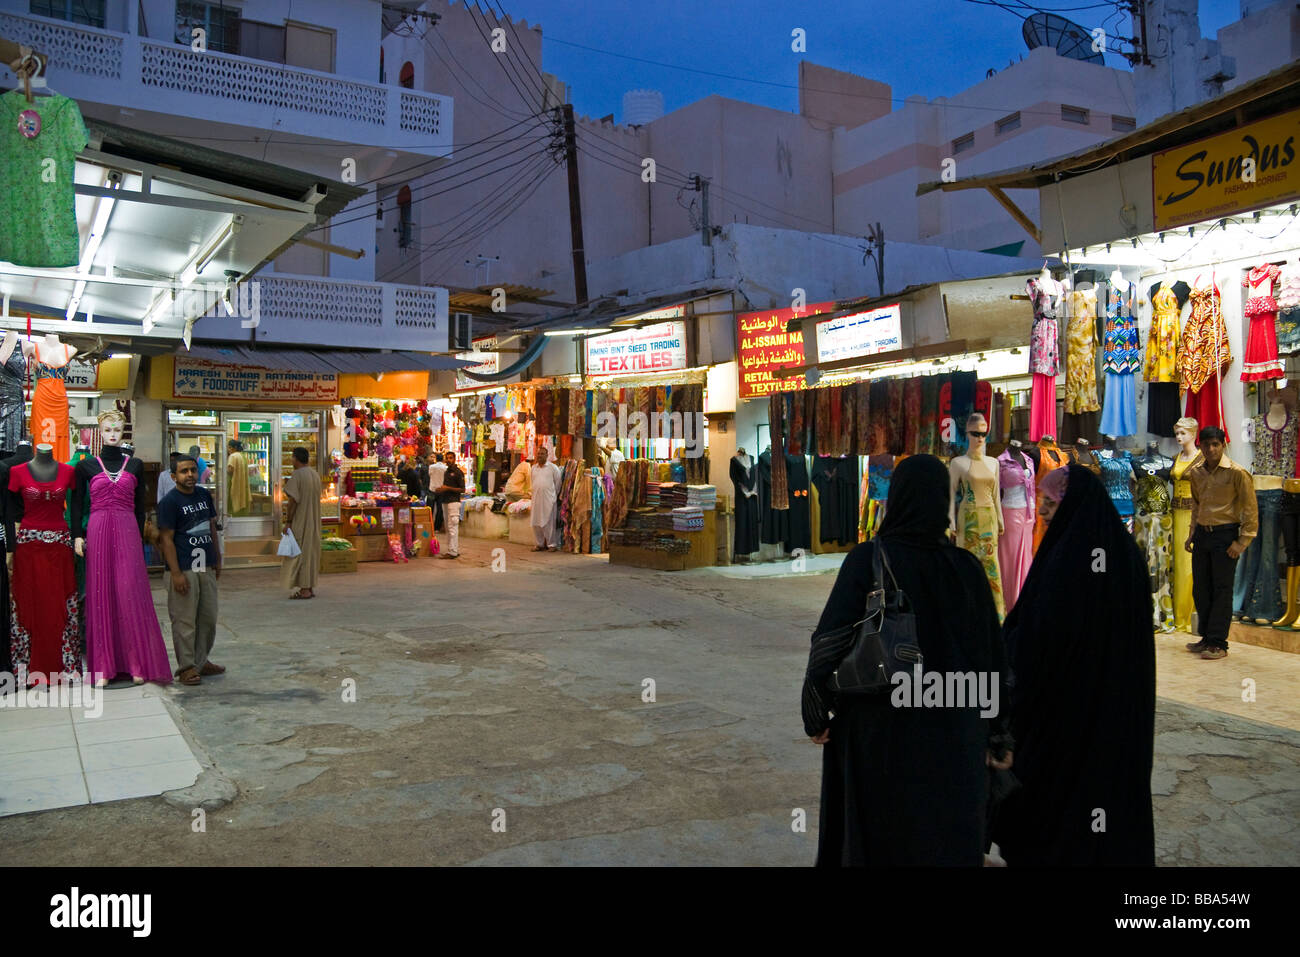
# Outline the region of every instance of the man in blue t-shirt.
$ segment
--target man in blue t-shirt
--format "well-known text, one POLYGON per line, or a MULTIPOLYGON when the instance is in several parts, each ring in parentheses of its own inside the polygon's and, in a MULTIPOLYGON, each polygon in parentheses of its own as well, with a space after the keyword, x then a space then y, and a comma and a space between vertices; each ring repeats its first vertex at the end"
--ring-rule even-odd
POLYGON ((157 505, 157 522, 160 532, 160 544, 169 573, 167 594, 178 680, 184 685, 199 685, 202 677, 220 674, 227 669, 207 659, 214 643, 218 612, 218 586, 221 558, 216 532, 216 510, 210 492, 198 486, 199 464, 193 455, 179 455, 172 464, 175 487, 157 505))

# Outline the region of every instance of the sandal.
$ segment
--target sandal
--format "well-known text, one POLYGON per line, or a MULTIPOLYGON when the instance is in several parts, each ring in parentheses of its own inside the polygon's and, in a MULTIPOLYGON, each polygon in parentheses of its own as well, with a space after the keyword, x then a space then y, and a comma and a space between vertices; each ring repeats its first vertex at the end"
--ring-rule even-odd
POLYGON ((177 675, 177 680, 181 683, 189 686, 193 686, 201 684, 201 678, 197 670, 193 667, 189 667, 181 672, 177 675))
POLYGON ((301 590, 289 596, 291 600, 308 600, 315 597, 314 594, 309 595, 303 593, 301 590))

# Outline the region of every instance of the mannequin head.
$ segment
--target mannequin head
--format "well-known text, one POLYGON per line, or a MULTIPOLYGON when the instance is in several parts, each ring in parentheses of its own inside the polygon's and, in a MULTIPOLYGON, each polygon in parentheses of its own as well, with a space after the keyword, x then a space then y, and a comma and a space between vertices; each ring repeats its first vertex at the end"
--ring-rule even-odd
POLYGON ((1185 453, 1190 454, 1195 450, 1196 446, 1198 427, 1198 422, 1194 418, 1184 417, 1175 422, 1174 435, 1185 453))
POLYGON ((117 447, 121 445, 125 427, 125 416, 119 411, 106 411, 99 414, 98 421, 103 446, 117 447))
POLYGON ((969 446, 968 455, 972 458, 980 458, 984 456, 989 429, 987 421, 981 413, 974 413, 968 417, 966 425, 966 433, 969 440, 969 446))

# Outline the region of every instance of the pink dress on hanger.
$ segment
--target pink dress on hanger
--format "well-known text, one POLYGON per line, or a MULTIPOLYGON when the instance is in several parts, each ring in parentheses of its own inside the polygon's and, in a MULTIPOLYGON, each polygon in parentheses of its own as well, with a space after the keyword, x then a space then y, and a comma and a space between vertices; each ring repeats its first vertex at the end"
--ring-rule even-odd
POLYGON ((1280 274, 1279 267, 1267 263, 1250 270, 1242 285, 1251 291, 1243 312, 1250 321, 1241 377, 1242 381, 1274 380, 1284 376, 1283 362, 1279 359, 1276 332, 1276 322, 1279 307, 1272 294, 1273 286, 1280 274))
POLYGON ((1064 288, 1053 280, 1035 279, 1028 280, 1026 288, 1033 306, 1034 316, 1030 345, 1029 370, 1032 374, 1032 383, 1029 438, 1032 443, 1046 435, 1055 437, 1057 433, 1056 379, 1060 371, 1059 330, 1056 312, 1064 288))

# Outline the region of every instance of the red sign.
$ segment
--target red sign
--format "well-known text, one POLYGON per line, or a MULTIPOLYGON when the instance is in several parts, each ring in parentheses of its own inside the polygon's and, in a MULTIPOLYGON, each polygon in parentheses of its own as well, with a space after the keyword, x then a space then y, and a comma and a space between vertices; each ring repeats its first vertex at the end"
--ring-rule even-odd
POLYGON ((786 332, 786 324, 795 317, 828 312, 834 308, 834 302, 807 305, 801 310, 787 309, 746 313, 738 316, 738 328, 739 398, 750 398, 806 388, 803 375, 779 378, 772 373, 777 368, 804 365, 803 336, 801 331, 786 332))

